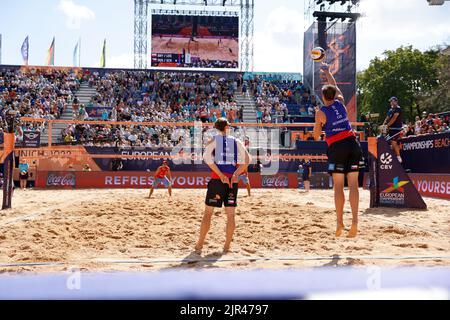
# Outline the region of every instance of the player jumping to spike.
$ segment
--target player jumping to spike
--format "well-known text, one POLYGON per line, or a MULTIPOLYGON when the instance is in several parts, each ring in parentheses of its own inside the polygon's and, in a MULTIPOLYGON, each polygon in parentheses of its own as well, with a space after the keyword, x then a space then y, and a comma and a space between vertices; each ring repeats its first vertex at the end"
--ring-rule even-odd
POLYGON ((359 191, 359 184, 358 180, 359 174, 359 166, 362 154, 361 147, 351 127, 346 109, 343 95, 330 71, 329 66, 324 63, 321 70, 327 78, 328 82, 322 89, 322 95, 324 106, 316 112, 316 120, 314 130, 314 138, 319 141, 323 129, 326 134, 326 141, 328 145, 327 153, 329 162, 328 171, 332 176, 334 184, 334 194, 337 219, 336 237, 340 237, 344 229, 343 217, 345 200, 344 190, 345 178, 347 177, 350 194, 350 203, 353 217, 352 226, 348 235, 349 238, 356 237, 358 229, 359 191))

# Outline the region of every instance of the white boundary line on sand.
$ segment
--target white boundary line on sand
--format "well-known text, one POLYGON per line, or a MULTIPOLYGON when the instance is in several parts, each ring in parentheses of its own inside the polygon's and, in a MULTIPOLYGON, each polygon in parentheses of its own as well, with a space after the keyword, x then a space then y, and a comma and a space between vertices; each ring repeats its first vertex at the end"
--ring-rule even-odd
POLYGON ((16 224, 17 223, 25 221, 32 220, 42 215, 48 214, 53 212, 53 211, 57 209, 52 207, 51 208, 47 208, 47 210, 44 210, 41 212, 34 213, 25 215, 11 219, 7 220, 3 222, 0 222, 0 229, 4 227, 5 227, 16 224))
POLYGON ((148 259, 144 260, 134 259, 133 260, 97 259, 62 262, 49 262, 9 263, 0 263, 0 267, 28 267, 51 266, 55 266, 78 265, 91 263, 102 264, 171 264, 175 263, 182 264, 188 264, 208 262, 220 263, 239 262, 248 261, 250 262, 261 261, 320 261, 327 260, 336 261, 352 259, 355 260, 392 260, 396 261, 403 260, 450 260, 450 256, 306 256, 304 257, 255 257, 215 259, 214 258, 200 259, 191 258, 187 259, 148 259))
POLYGON ((397 221, 390 219, 369 214, 362 214, 364 215, 360 215, 360 217, 364 217, 376 219, 392 223, 394 224, 406 226, 411 228, 411 227, 416 229, 430 233, 433 233, 437 235, 445 236, 450 237, 450 232, 447 232, 443 230, 433 230, 421 227, 417 225, 403 222, 404 221, 397 221))

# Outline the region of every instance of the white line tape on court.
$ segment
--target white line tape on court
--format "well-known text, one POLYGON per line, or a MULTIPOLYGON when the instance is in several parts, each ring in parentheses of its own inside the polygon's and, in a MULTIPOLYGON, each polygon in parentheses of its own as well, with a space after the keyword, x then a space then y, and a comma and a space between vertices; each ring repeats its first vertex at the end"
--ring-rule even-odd
POLYGON ((363 217, 372 218, 392 223, 399 225, 403 225, 409 227, 415 228, 429 233, 433 233, 438 235, 442 235, 450 237, 450 232, 447 232, 443 230, 433 230, 426 228, 421 227, 417 225, 403 222, 401 221, 397 221, 390 219, 382 217, 371 215, 365 214, 360 216, 363 217))
POLYGON ((211 258, 201 259, 202 258, 196 259, 191 258, 185 259, 165 259, 127 260, 105 259, 98 259, 62 262, 34 262, 26 263, 0 263, 0 267, 28 267, 51 266, 77 265, 97 263, 98 264, 175 264, 173 263, 181 264, 206 263, 210 262, 219 263, 242 262, 269 261, 319 261, 330 260, 334 261, 347 260, 392 260, 396 261, 407 260, 450 260, 450 256, 307 256, 303 257, 262 257, 228 258, 223 258, 215 259, 211 258))
POLYGON ((26 215, 11 219, 6 221, 0 222, 0 228, 16 224, 16 223, 30 220, 34 219, 42 215, 51 213, 56 209, 59 207, 51 207, 41 212, 38 212, 31 214, 26 215))

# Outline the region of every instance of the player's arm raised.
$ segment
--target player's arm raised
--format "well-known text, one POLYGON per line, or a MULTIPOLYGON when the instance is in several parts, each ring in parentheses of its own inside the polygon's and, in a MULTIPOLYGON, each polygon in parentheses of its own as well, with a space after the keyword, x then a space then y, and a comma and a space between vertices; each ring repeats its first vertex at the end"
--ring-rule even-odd
POLYGON ((336 81, 334 77, 331 73, 329 67, 326 63, 323 63, 321 68, 321 72, 323 72, 326 76, 328 83, 328 84, 332 85, 336 87, 336 94, 335 99, 339 100, 341 103, 345 105, 345 100, 343 94, 339 88, 336 81))

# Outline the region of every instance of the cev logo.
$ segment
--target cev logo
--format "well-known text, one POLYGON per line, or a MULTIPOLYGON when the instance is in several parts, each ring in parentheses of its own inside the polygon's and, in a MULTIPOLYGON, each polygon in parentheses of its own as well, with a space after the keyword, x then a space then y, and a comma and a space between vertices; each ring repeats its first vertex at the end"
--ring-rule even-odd
POLYGON ((382 153, 380 157, 380 162, 382 163, 380 167, 383 170, 390 170, 394 167, 391 164, 393 161, 392 155, 388 153, 382 153))

